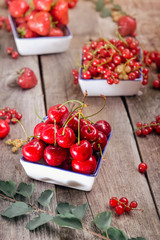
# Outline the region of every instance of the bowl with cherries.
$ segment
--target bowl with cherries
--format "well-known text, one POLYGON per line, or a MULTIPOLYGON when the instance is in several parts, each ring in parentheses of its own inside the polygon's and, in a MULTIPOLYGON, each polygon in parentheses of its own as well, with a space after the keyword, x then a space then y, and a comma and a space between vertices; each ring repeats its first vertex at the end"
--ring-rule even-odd
MULTIPOLYGON (((21 163, 28 176, 39 181, 47 182, 68 187, 86 191, 90 191, 92 188, 96 177, 99 171, 104 152, 112 134, 111 126, 106 120, 99 120, 94 123, 94 122, 90 120, 90 116, 85 116, 82 110, 88 106, 85 103, 77 100, 73 100, 65 103, 55 105, 49 108, 47 116, 39 123, 34 127, 34 137, 29 140, 22 148, 22 156, 20 160, 21 163), (69 102, 74 103, 70 111, 66 105, 69 102)), ((103 96, 104 100, 104 104, 101 110, 105 107, 105 97, 103 96)))
POLYGON ((113 39, 109 40, 102 38, 97 39, 99 40, 94 40, 88 43, 83 46, 82 53, 81 68, 79 74, 79 84, 83 93, 87 90, 89 96, 100 96, 100 94, 107 96, 130 96, 138 94, 139 91, 142 85, 146 85, 148 82, 148 70, 145 66, 144 69, 141 62, 141 53, 138 41, 132 37, 128 37, 124 40, 120 35, 118 39, 113 39))

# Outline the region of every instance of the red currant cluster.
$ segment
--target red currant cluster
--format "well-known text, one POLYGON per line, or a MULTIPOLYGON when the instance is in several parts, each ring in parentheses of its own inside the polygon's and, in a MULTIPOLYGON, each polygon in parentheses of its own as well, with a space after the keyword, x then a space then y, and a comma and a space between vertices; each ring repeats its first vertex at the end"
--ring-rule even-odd
POLYGON ((29 161, 35 162, 40 160, 43 156, 46 163, 51 166, 59 166, 64 169, 66 169, 80 173, 88 174, 92 174, 96 170, 97 166, 97 162, 101 154, 107 143, 107 139, 110 134, 111 130, 110 124, 103 120, 97 121, 94 125, 82 112, 82 108, 87 105, 80 101, 72 100, 73 104, 74 103, 78 102, 80 105, 71 111, 69 111, 65 104, 58 104, 53 106, 49 108, 48 112, 48 116, 47 120, 36 125, 34 129, 34 135, 36 138, 32 139, 30 142, 23 146, 22 152, 25 159, 29 161))
POLYGON ((143 50, 143 54, 144 60, 143 59, 144 63, 148 66, 152 66, 150 65, 156 61, 157 54, 159 54, 155 51, 153 51, 143 50))
POLYGON ((5 28, 6 30, 6 31, 10 32, 11 31, 11 27, 10 22, 8 17, 6 18, 2 16, 0 16, 0 29, 5 28))
POLYGON ((10 54, 13 59, 17 59, 19 56, 19 55, 17 51, 13 51, 15 50, 11 47, 8 47, 6 50, 6 51, 9 56, 10 54))
POLYGON ((152 86, 157 89, 160 89, 160 74, 158 74, 158 79, 157 79, 152 82, 152 86))
MULTIPOLYGON (((120 80, 134 80, 140 77, 142 68, 142 65, 140 61, 140 49, 138 41, 131 37, 127 37, 126 40, 122 39, 118 40, 112 39, 111 40, 99 39, 96 41, 92 41, 88 44, 84 45, 82 50, 83 54, 82 61, 83 59, 82 68, 82 79, 106 79, 108 84, 114 84, 112 83, 118 84, 120 80)), ((145 85, 148 81, 146 81, 148 78, 148 69, 144 68, 142 72, 143 72, 144 79, 141 83, 145 85)))
POLYGON ((8 124, 11 123, 16 124, 18 119, 19 121, 22 117, 22 114, 18 112, 17 112, 15 108, 12 108, 12 109, 8 107, 4 107, 6 108, 0 109, 0 117, 4 119, 8 124))
POLYGON ((72 69, 72 73, 74 80, 73 79, 73 84, 76 84, 74 85, 78 84, 78 78, 79 74, 77 69, 72 69))
POLYGON ((145 136, 151 133, 155 130, 159 135, 160 133, 160 115, 158 115, 157 117, 156 115, 156 120, 151 122, 150 124, 144 123, 143 125, 141 122, 137 122, 136 125, 139 128, 136 131, 137 136, 145 136))
POLYGON ((123 214, 125 212, 123 211, 129 212, 133 209, 137 208, 138 205, 136 201, 129 202, 131 203, 129 205, 128 203, 128 199, 125 197, 123 197, 118 200, 118 198, 116 197, 112 197, 109 202, 109 204, 110 206, 115 208, 115 212, 119 215, 123 214))

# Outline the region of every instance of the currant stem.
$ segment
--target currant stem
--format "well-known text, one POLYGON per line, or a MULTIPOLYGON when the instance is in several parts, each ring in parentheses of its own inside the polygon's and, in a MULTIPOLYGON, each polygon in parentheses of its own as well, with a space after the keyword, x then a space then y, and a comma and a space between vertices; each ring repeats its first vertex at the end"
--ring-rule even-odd
POLYGON ((106 97, 104 95, 100 95, 102 96, 100 97, 104 99, 104 103, 101 109, 97 112, 93 114, 86 116, 86 118, 92 117, 93 116, 101 112, 104 108, 106 104, 106 97))
POLYGON ((147 128, 148 127, 153 127, 151 126, 156 127, 160 125, 160 123, 155 123, 157 124, 149 124, 145 126, 139 127, 136 129, 135 128, 135 132, 138 130, 147 128))
POLYGON ((118 30, 116 30, 116 34, 119 39, 127 46, 128 46, 127 42, 125 40, 121 35, 118 30))

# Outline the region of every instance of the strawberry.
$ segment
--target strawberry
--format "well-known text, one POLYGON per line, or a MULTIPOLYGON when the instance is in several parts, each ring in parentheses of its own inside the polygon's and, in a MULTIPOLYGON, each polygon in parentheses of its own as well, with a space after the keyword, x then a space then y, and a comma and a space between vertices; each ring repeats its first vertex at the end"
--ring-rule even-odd
POLYGON ((50 11, 52 3, 52 0, 33 0, 33 5, 34 3, 35 9, 36 9, 40 11, 50 11))
POLYGON ((61 29, 56 27, 52 27, 50 31, 48 36, 58 37, 59 36, 63 36, 64 35, 61 29))
POLYGON ((29 7, 28 3, 24 0, 15 0, 11 2, 9 6, 9 11, 12 17, 16 18, 18 17, 22 17, 26 12, 29 8, 29 7))
POLYGON ((26 21, 30 21, 29 20, 33 19, 34 15, 39 12, 37 11, 39 10, 34 10, 36 9, 32 10, 30 9, 26 12, 25 17, 26 21))
POLYGON ((53 16, 53 20, 58 22, 58 23, 63 25, 67 25, 69 21, 68 7, 68 3, 63 0, 59 0, 57 4, 55 5, 51 11, 51 15, 53 16))
POLYGON ((16 26, 20 26, 18 25, 25 23, 26 21, 25 17, 17 17, 19 18, 15 18, 15 22, 16 26))
POLYGON ((22 68, 19 73, 18 81, 18 85, 24 89, 29 89, 35 87, 37 84, 37 79, 33 71, 29 68, 25 68, 27 67, 23 68, 22 68))
POLYGON ((43 36, 47 36, 49 33, 51 25, 51 16, 48 12, 42 11, 41 11, 37 13, 33 16, 33 19, 29 20, 27 23, 29 27, 32 31, 37 33, 39 35, 43 36))
POLYGON ((121 17, 120 17, 118 21, 118 25, 119 29, 118 30, 122 37, 124 37, 130 35, 132 36, 135 32, 136 28, 137 23, 136 25, 136 20, 130 16, 126 15, 121 17))
POLYGON ((20 38, 31 38, 39 36, 36 34, 38 33, 36 33, 31 30, 30 29, 27 24, 28 23, 22 23, 24 24, 20 24, 17 29, 18 35, 20 38))

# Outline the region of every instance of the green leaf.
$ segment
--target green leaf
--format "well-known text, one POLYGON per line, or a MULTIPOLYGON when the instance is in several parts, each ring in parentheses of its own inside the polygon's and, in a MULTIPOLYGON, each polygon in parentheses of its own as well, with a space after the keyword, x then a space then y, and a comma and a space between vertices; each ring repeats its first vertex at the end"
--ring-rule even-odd
POLYGON ((82 229, 82 225, 81 221, 72 214, 68 213, 64 214, 65 215, 61 214, 56 215, 58 216, 53 217, 53 221, 58 225, 62 227, 66 227, 74 229, 82 230, 83 228, 82 229))
POLYGON ((8 208, 4 211, 3 211, 1 215, 9 218, 12 218, 23 215, 33 210, 32 209, 32 208, 27 205, 27 204, 23 202, 18 201, 14 203, 8 208))
POLYGON ((103 18, 111 16, 111 10, 108 8, 103 8, 100 13, 100 16, 103 18))
POLYGON ((111 221, 111 213, 110 211, 106 211, 104 212, 103 212, 99 214, 94 218, 94 222, 97 227, 103 232, 108 231, 106 230, 110 227, 111 221))
POLYGON ((4 193, 6 196, 11 197, 13 198, 16 192, 16 184, 12 181, 4 181, 0 180, 0 191, 4 193))
POLYGON ((120 5, 118 4, 113 4, 113 8, 116 10, 121 11, 122 9, 120 5))
POLYGON ((96 4, 96 11, 101 11, 105 5, 105 4, 104 0, 97 0, 95 4, 96 4))
POLYGON ((53 191, 51 190, 45 190, 45 191, 41 193, 41 195, 37 200, 41 205, 45 207, 45 206, 49 206, 51 199, 53 195, 53 191))
POLYGON ((88 208, 88 203, 84 204, 83 204, 79 206, 78 206, 72 210, 73 215, 79 219, 83 219, 83 218, 85 215, 88 208))
POLYGON ((17 189, 17 193, 27 198, 30 198, 32 196, 34 189, 34 184, 32 183, 28 184, 21 182, 18 187, 17 189))
POLYGON ((124 232, 116 228, 109 228, 107 232, 108 232, 108 235, 111 240, 128 240, 128 239, 124 232))
POLYGON ((147 240, 145 238, 141 237, 136 237, 138 238, 133 238, 127 240, 147 240))
POLYGON ((30 230, 33 230, 37 228, 42 225, 43 225, 52 220, 53 220, 53 217, 47 214, 43 213, 41 214, 40 215, 40 216, 33 219, 27 223, 26 228, 30 230))
POLYGON ((73 206, 74 205, 69 205, 69 203, 65 202, 60 202, 57 207, 57 209, 56 209, 58 213, 63 214, 68 213, 72 213, 72 210, 77 207, 73 206))

